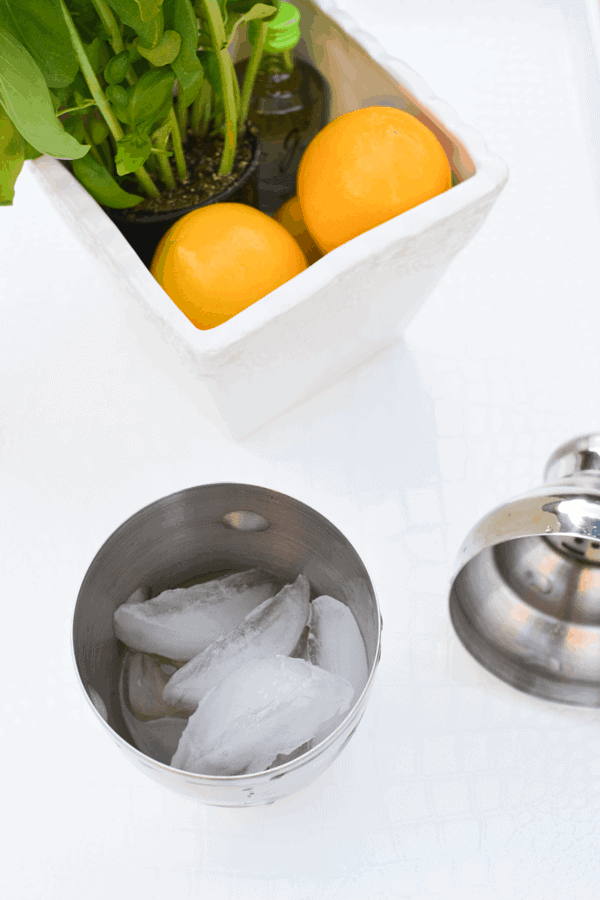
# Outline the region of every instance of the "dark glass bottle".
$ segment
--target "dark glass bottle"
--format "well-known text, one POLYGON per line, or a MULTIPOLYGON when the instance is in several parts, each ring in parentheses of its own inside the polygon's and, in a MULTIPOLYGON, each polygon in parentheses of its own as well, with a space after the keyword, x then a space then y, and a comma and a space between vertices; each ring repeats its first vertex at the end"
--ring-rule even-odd
MULTIPOLYGON (((304 151, 314 136, 327 124, 329 109, 329 91, 327 83, 318 70, 307 62, 292 55, 300 38, 299 11, 290 3, 282 2, 276 16, 269 22, 259 67, 249 105, 248 117, 259 129, 262 145, 262 153, 258 172, 259 208, 271 216, 284 202, 295 194, 297 169, 304 151)), ((249 23, 248 38, 255 47, 258 40, 261 23, 255 20, 249 23)), ((237 77, 242 87, 250 59, 236 64, 237 77)))

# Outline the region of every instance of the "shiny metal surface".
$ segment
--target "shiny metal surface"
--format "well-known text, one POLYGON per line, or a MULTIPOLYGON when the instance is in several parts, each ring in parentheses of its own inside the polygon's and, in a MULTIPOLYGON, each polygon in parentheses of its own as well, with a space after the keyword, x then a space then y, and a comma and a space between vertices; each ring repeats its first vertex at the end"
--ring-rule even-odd
POLYGON ((313 509, 288 496, 260 487, 241 484, 214 484, 190 488, 154 502, 131 517, 112 534, 92 561, 78 594, 73 623, 73 647, 78 674, 92 708, 125 755, 148 776, 174 790, 213 805, 246 806, 271 803, 306 787, 337 757, 357 727, 367 704, 380 654, 381 616, 371 581, 357 553, 340 531, 313 509), (207 573, 254 566, 267 568, 285 580, 292 580, 302 571, 308 578, 315 594, 331 594, 348 605, 357 620, 365 645, 369 667, 368 683, 339 727, 321 743, 293 761, 261 773, 239 776, 206 777, 180 771, 151 759, 134 746, 122 714, 119 699, 119 677, 123 648, 113 634, 113 611, 141 585, 149 585, 153 594, 207 573))
POLYGON ((450 612, 454 628, 465 647, 485 668, 519 689, 544 698, 577 705, 600 706, 600 433, 577 438, 556 449, 545 469, 546 484, 492 511, 471 530, 460 552, 450 594, 450 612))
POLYGON ((576 474, 582 474, 600 477, 600 434, 592 434, 574 439, 558 448, 551 456, 545 468, 544 480, 549 482, 576 474))

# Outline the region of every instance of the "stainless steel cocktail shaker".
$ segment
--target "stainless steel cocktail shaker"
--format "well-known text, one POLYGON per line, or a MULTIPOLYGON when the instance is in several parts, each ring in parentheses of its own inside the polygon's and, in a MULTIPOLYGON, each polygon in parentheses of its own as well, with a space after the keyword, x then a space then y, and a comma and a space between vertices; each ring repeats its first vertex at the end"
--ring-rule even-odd
POLYGON ((460 552, 450 594, 450 611, 454 628, 465 647, 485 668, 520 690, 551 700, 586 706, 600 706, 600 433, 574 439, 560 447, 551 457, 545 469, 545 484, 491 512, 470 531, 460 552))

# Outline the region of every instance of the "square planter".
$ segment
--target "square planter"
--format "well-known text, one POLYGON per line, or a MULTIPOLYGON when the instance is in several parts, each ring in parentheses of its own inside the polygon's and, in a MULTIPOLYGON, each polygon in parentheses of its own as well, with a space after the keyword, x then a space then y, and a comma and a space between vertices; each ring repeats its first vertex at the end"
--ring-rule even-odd
MULTIPOLYGON (((338 247, 299 275, 221 325, 205 332, 196 329, 163 291, 98 204, 57 160, 45 157, 29 163, 37 181, 74 232, 113 273, 125 291, 140 301, 145 314, 154 321, 166 340, 174 343, 193 372, 205 382, 230 431, 237 439, 253 431, 278 414, 312 394, 393 342, 434 288, 451 261, 479 229, 508 178, 504 161, 488 151, 480 135, 462 123, 452 107, 434 97, 426 83, 410 68, 391 57, 345 13, 328 0, 295 0, 301 12, 302 38, 297 52, 323 72, 331 87, 331 117, 369 105, 391 105, 410 112, 428 126, 441 141, 459 184, 451 189, 338 247)), ((242 42, 235 49, 236 59, 248 56, 248 45, 242 42)))

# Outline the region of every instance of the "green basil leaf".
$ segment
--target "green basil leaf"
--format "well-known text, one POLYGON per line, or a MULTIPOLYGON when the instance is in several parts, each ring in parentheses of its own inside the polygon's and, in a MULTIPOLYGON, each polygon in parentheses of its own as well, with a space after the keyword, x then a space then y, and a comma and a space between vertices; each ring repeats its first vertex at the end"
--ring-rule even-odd
POLYGON ((255 3, 248 12, 232 18, 228 23, 228 27, 227 42, 230 43, 234 35, 237 28, 253 20, 257 20, 269 18, 275 11, 273 7, 264 3, 255 3))
POLYGON ((171 123, 167 121, 152 133, 151 140, 153 149, 161 151, 165 150, 172 128, 171 123))
POLYGON ((137 46, 138 41, 137 36, 135 39, 125 45, 128 53, 132 64, 142 59, 137 46))
POLYGON ((198 57, 205 75, 212 89, 215 96, 219 97, 221 93, 220 76, 216 52, 212 50, 203 50, 198 52, 198 57))
POLYGON ((272 5, 258 2, 254 4, 248 12, 244 13, 242 17, 244 21, 248 22, 254 19, 263 19, 268 18, 274 15, 275 11, 272 5))
POLYGON ((25 160, 31 159, 32 160, 40 157, 42 154, 38 151, 28 142, 23 138, 23 142, 25 150, 25 160))
POLYGON ((109 4, 117 14, 123 23, 133 29, 140 39, 140 44, 149 49, 156 47, 162 36, 164 25, 164 17, 161 8, 148 22, 142 19, 136 0, 108 0, 109 4))
POLYGON ((199 34, 199 45, 205 50, 210 50, 214 49, 212 40, 211 36, 200 27, 199 34))
POLYGON ((107 0, 108 3, 117 14, 119 18, 123 23, 131 28, 138 34, 138 29, 143 23, 139 8, 134 0, 107 0))
MULTIPOLYGON (((227 4, 227 10, 229 15, 244 14, 250 10, 255 4, 256 0, 231 0, 227 4)), ((279 4, 274 1, 270 4, 273 16, 277 12, 279 4)))
POLYGON ((153 18, 159 11, 163 4, 163 0, 136 0, 136 3, 139 8, 141 20, 145 22, 153 18))
POLYGON ((81 72, 78 72, 73 83, 70 87, 74 94, 88 100, 92 98, 90 89, 86 81, 81 72))
POLYGON ((101 143, 108 137, 109 129, 105 121, 102 119, 88 117, 88 127, 93 143, 97 145, 101 143))
POLYGON ((222 134, 225 121, 223 99, 217 55, 213 50, 206 50, 198 53, 206 78, 211 88, 211 121, 214 127, 211 134, 222 134))
POLYGON ((183 109, 189 107, 199 92, 204 78, 201 64, 196 54, 199 42, 197 18, 190 0, 165 0, 163 7, 166 27, 176 30, 181 38, 181 46, 177 57, 171 64, 178 80, 178 102, 183 109))
POLYGON ((130 92, 121 85, 107 85, 105 92, 106 96, 110 103, 119 121, 125 124, 131 124, 130 97, 130 92))
POLYGON ((139 37, 139 41, 145 48, 150 49, 157 47, 163 35, 164 23, 164 19, 162 9, 155 17, 142 25, 138 33, 139 37))
POLYGON ((150 173, 155 172, 158 178, 160 178, 160 167, 158 163, 158 153, 151 153, 145 165, 145 169, 150 173))
POLYGON ((9 117, 22 136, 39 152, 61 158, 81 158, 89 151, 89 147, 83 147, 66 132, 56 117, 49 91, 42 74, 31 55, 17 40, 8 33, 0 31, 0 89, 2 104, 9 117))
POLYGON ((109 172, 92 157, 86 156, 85 158, 74 160, 72 164, 73 171, 76 177, 96 201, 108 207, 122 209, 135 206, 142 202, 143 197, 125 192, 112 177, 109 172))
POLYGON ((154 49, 148 49, 142 46, 138 39, 138 52, 153 65, 159 67, 172 63, 176 58, 179 52, 181 43, 181 39, 179 35, 176 31, 169 30, 164 32, 160 41, 154 49))
POLYGON ((144 164, 150 155, 152 148, 152 143, 149 136, 144 132, 135 131, 126 135, 117 142, 117 154, 115 160, 117 174, 121 176, 134 172, 144 164))
POLYGON ((130 56, 128 50, 124 50, 109 60, 104 70, 104 78, 108 84, 120 84, 125 78, 130 65, 130 56))
POLYGON ((87 43, 91 42, 93 38, 100 35, 105 39, 109 38, 104 29, 100 24, 98 20, 98 15, 91 0, 69 0, 68 7, 81 39, 87 43))
POLYGON ((100 38, 96 37, 90 44, 84 45, 87 54, 95 74, 98 75, 104 68, 110 58, 110 54, 106 42, 100 38))
POLYGON ((192 72, 179 69, 178 82, 178 101, 182 108, 188 108, 194 101, 201 90, 204 79, 203 73, 201 67, 195 71, 192 72))
POLYGON ((181 37, 180 61, 186 63, 188 68, 192 66, 199 43, 197 18, 191 0, 164 0, 163 10, 165 26, 178 32, 181 37))
POLYGON ((7 32, 19 41, 28 51, 35 61, 49 87, 65 87, 72 82, 79 68, 77 59, 58 0, 0 0, 0 30, 7 32))
POLYGON ((77 106, 82 108, 87 108, 91 105, 90 102, 91 98, 85 96, 77 91, 75 90, 74 95, 75 102, 77 106))
POLYGON ((71 88, 59 88, 50 91, 51 98, 56 111, 59 107, 67 105, 71 92, 71 88))
POLYGON ((83 113, 73 113, 66 118, 63 123, 64 129, 79 142, 85 145, 85 139, 83 119, 83 113))
POLYGON ((133 87, 129 89, 131 125, 136 128, 141 129, 149 128, 163 112, 165 107, 170 105, 172 101, 172 93, 175 80, 174 74, 171 70, 157 69, 146 72, 133 87))
POLYGON ((25 158, 25 143, 22 137, 4 110, 0 107, 0 205, 12 205, 14 197, 14 186, 25 158))

